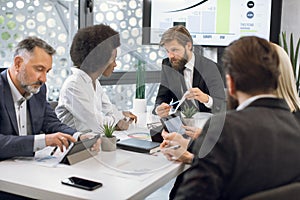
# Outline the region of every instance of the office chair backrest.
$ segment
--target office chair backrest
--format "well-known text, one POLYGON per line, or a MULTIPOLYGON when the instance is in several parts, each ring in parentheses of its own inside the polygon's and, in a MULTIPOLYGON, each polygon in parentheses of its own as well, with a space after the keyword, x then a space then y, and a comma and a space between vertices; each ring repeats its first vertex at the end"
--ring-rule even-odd
POLYGON ((294 183, 286 185, 276 188, 268 190, 253 194, 243 198, 242 200, 286 200, 299 200, 300 198, 300 182, 296 183, 294 183))

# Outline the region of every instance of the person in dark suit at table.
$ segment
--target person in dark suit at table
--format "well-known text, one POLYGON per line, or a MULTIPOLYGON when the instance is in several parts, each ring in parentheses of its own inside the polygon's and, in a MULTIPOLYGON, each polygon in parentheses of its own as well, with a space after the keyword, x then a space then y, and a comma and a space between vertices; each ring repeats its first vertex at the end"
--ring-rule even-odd
POLYGON ((63 146, 68 147, 70 142, 75 142, 76 140, 72 135, 77 131, 61 123, 57 117, 54 111, 46 100, 46 87, 44 83, 46 82, 46 74, 52 69, 52 55, 56 52, 51 46, 44 41, 36 37, 29 37, 18 43, 14 54, 14 58, 12 66, 0 74, 0 89, 1 93, 0 98, 0 160, 4 160, 10 158, 18 156, 34 156, 35 152, 47 146, 58 146, 63 152, 63 146))
MULTIPOLYGON (((229 111, 224 117, 220 114, 213 116, 206 124, 200 136, 194 141, 193 150, 194 158, 191 166, 184 175, 183 180, 176 194, 175 199, 240 199, 251 194, 295 182, 300 181, 300 158, 299 154, 300 136, 300 122, 291 111, 285 100, 281 99, 274 95, 277 87, 280 71, 278 67, 279 62, 278 55, 273 45, 264 39, 253 36, 248 36, 231 43, 225 50, 223 60, 226 72, 227 87, 231 96, 238 100, 239 105, 235 111, 229 111)), ((164 154, 174 156, 169 159, 175 159, 173 150, 165 149, 164 154)))
POLYGON ((155 107, 153 113, 163 117, 167 116, 171 108, 168 104, 173 100, 173 102, 180 100, 186 91, 190 91, 186 96, 189 100, 184 102, 184 105, 193 106, 200 112, 220 112, 225 106, 225 96, 223 80, 221 76, 220 71, 214 62, 200 55, 198 47, 195 47, 193 52, 193 41, 192 37, 186 28, 182 25, 178 25, 167 30, 162 36, 160 43, 160 45, 164 47, 169 57, 162 60, 161 81, 155 103, 155 107))

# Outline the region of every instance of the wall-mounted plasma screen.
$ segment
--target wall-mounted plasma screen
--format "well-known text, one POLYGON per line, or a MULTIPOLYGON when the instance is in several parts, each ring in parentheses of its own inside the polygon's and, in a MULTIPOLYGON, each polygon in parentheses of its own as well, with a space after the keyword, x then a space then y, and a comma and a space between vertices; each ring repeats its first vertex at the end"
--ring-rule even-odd
POLYGON ((150 0, 144 0, 143 39, 143 44, 159 44, 162 33, 169 28, 175 25, 181 24, 187 27, 191 34, 195 45, 212 46, 226 46, 231 42, 242 36, 255 35, 277 43, 280 30, 281 8, 281 1, 275 0, 150 0))

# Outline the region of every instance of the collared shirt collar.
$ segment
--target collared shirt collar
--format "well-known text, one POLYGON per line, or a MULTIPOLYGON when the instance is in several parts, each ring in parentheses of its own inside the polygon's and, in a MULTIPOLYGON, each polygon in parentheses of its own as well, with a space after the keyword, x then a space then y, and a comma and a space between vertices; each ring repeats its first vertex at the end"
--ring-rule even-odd
POLYGON ((32 96, 33 94, 31 93, 29 93, 31 94, 25 97, 23 97, 16 87, 12 81, 11 77, 10 76, 9 71, 7 71, 7 77, 10 88, 12 94, 13 100, 15 104, 18 103, 23 102, 21 101, 29 100, 32 96))
POLYGON ((242 110, 248 106, 253 102, 258 99, 263 98, 276 98, 276 96, 275 95, 267 94, 263 94, 261 95, 257 95, 249 98, 237 107, 236 110, 238 111, 242 110))
POLYGON ((83 80, 88 83, 92 83, 92 79, 87 73, 80 69, 74 67, 74 68, 71 69, 72 73, 77 75, 81 77, 82 77, 83 80))
POLYGON ((185 67, 191 70, 192 72, 195 64, 195 57, 193 51, 192 53, 192 57, 190 61, 185 64, 185 67))

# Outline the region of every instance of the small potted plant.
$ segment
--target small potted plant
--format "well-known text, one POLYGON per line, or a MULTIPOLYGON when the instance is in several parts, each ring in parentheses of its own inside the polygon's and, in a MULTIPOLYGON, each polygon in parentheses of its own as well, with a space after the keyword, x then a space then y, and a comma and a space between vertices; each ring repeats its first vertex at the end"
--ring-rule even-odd
POLYGON ((104 151, 115 151, 116 149, 116 144, 117 140, 116 136, 113 135, 113 134, 116 129, 116 125, 115 127, 114 122, 111 123, 107 122, 101 126, 102 131, 100 132, 102 133, 101 138, 101 149, 104 151))
POLYGON ((193 119, 193 116, 197 113, 197 109, 196 108, 192 106, 193 107, 189 107, 186 105, 184 105, 182 112, 182 113, 184 116, 183 120, 185 124, 185 125, 190 126, 195 126, 195 119, 193 119))

